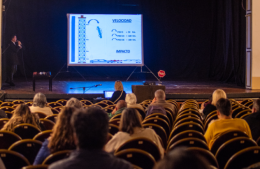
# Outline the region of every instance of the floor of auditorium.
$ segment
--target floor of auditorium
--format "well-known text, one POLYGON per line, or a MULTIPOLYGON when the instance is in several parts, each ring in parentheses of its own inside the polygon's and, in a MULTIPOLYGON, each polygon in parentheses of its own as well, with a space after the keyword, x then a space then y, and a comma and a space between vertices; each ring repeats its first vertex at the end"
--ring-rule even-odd
MULTIPOLYGON (((5 95, 5 99, 31 99, 35 93, 40 92, 44 93, 49 98, 55 99, 64 98, 76 97, 81 98, 86 98, 103 97, 103 91, 105 90, 114 91, 114 81, 91 81, 69 80, 54 80, 53 82, 52 91, 49 91, 48 84, 49 86, 48 80, 36 80, 36 89, 34 93, 32 85, 32 79, 24 80, 26 79, 20 79, 15 82, 16 86, 12 87, 5 83, 2 88, 2 95, 5 95), (82 87, 88 87, 100 84, 103 86, 99 86, 90 88, 86 88, 84 95, 82 87), (75 88, 77 89, 70 89, 75 88)), ((260 98, 260 90, 248 90, 242 87, 239 87, 233 84, 222 83, 218 82, 210 81, 187 81, 177 80, 175 81, 162 81, 162 85, 166 85, 166 90, 167 98, 178 99, 183 100, 192 98, 195 99, 207 99, 212 93, 215 89, 219 88, 223 89, 227 93, 229 98, 260 98)), ((132 91, 131 86, 134 85, 142 85, 144 81, 123 81, 124 89, 128 94, 132 91)))

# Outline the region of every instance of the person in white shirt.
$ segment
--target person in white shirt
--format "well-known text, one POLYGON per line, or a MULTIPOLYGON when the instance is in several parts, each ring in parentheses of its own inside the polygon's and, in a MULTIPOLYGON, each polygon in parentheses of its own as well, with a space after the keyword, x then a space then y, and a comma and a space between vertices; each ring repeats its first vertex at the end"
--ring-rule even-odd
POLYGON ((46 101, 46 96, 42 93, 38 93, 36 94, 35 95, 33 100, 33 104, 30 108, 31 112, 34 113, 39 112, 43 113, 47 116, 51 115, 54 113, 51 110, 51 108, 46 106, 47 100, 46 101))

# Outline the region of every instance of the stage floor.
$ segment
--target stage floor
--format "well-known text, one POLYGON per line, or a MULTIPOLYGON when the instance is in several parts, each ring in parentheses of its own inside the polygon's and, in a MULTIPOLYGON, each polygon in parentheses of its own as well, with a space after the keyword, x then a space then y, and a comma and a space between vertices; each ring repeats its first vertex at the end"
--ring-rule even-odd
MULTIPOLYGON (((44 93, 49 99, 55 99, 75 97, 80 98, 84 98, 88 99, 96 97, 103 97, 103 91, 106 90, 114 91, 114 81, 77 81, 79 80, 72 81, 58 80, 54 80, 53 83, 52 91, 49 91, 48 86, 48 80, 40 80, 36 81, 36 89, 34 93, 32 85, 32 80, 29 79, 27 83, 25 80, 19 80, 15 82, 16 86, 12 87, 4 83, 2 88, 2 92, 5 93, 5 99, 32 99, 35 93, 40 92, 44 93), (99 86, 87 89, 83 95, 83 89, 78 87, 87 87, 92 86, 102 84, 102 86, 99 86), (76 89, 70 89, 72 88, 78 88, 76 89)), ((217 82, 209 81, 201 81, 197 82, 193 81, 163 81, 162 84, 166 86, 166 92, 167 98, 184 100, 189 98, 198 99, 207 99, 212 93, 215 89, 222 88, 227 94, 229 98, 260 98, 260 90, 248 90, 244 88, 235 85, 217 82)), ((128 94, 132 92, 131 85, 141 85, 144 83, 141 81, 123 81, 124 89, 128 94)))

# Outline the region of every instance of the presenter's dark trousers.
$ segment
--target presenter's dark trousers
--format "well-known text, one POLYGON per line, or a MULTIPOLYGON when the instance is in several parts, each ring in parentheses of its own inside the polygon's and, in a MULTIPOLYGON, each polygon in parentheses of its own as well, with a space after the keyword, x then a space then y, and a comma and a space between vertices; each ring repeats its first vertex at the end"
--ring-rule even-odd
POLYGON ((17 69, 17 65, 11 65, 9 69, 9 73, 7 81, 9 82, 13 82, 13 75, 16 73, 17 69))

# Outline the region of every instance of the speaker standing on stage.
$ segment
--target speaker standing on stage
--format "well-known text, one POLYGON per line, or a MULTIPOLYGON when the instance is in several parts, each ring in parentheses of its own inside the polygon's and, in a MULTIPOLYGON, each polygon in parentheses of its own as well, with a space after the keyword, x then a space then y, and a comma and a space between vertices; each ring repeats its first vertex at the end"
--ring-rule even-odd
POLYGON ((10 84, 11 86, 15 86, 15 84, 13 82, 13 76, 17 70, 17 65, 21 64, 19 62, 18 53, 21 48, 22 48, 22 45, 20 41, 18 41, 16 35, 12 35, 11 38, 11 42, 10 42, 8 51, 7 56, 8 73, 7 80, 6 82, 10 84))
POLYGON ((124 90, 123 89, 123 85, 121 81, 117 80, 115 83, 115 91, 110 99, 115 104, 120 100, 125 100, 126 94, 124 90))

